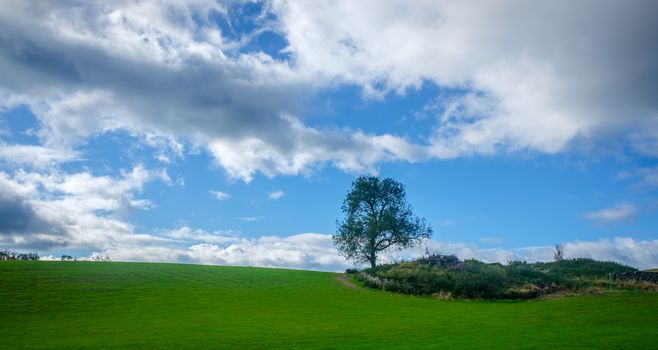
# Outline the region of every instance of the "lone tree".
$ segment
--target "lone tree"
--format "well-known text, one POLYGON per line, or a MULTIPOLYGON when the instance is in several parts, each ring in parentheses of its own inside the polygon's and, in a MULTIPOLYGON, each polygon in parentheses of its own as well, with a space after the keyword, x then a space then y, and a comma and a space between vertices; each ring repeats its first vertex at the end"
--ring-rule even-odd
POLYGON ((371 267, 375 268, 378 253, 391 247, 401 249, 413 246, 425 238, 430 238, 432 234, 432 228, 423 219, 414 216, 410 206, 406 201, 405 186, 399 182, 390 178, 381 179, 373 176, 361 176, 355 180, 343 203, 342 208, 345 217, 343 221, 337 221, 337 232, 333 237, 334 244, 345 257, 356 262, 370 263, 371 267))
POLYGON ((554 255, 554 260, 556 261, 560 261, 564 260, 564 246, 561 244, 555 244, 554 255))

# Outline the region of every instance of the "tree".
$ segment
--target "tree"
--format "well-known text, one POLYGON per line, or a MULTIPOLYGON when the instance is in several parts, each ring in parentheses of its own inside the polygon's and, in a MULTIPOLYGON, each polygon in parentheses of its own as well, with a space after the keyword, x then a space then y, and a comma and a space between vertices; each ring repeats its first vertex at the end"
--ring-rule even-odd
POLYGON ((410 206, 406 201, 405 186, 399 182, 390 178, 381 179, 373 176, 360 176, 352 184, 352 188, 347 194, 341 209, 345 215, 344 221, 337 221, 337 232, 333 237, 334 244, 341 253, 347 258, 358 263, 369 263, 373 269, 376 265, 378 253, 391 248, 401 249, 414 246, 423 239, 432 237, 432 229, 423 219, 414 216, 410 206))
POLYGON ((564 250, 564 246, 561 244, 557 244, 555 245, 554 254, 554 260, 557 261, 562 261, 564 258, 564 254, 563 256, 564 250))

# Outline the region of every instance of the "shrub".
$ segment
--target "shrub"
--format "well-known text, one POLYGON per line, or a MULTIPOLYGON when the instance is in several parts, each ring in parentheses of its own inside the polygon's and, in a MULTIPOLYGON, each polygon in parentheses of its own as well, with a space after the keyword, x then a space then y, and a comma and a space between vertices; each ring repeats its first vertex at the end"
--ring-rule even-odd
POLYGON ((461 272, 455 275, 454 295, 469 298, 496 298, 502 294, 506 287, 510 284, 504 267, 500 265, 489 265, 476 260, 465 260, 459 269, 461 272))
POLYGON ((574 259, 568 259, 547 263, 536 263, 535 265, 537 269, 549 273, 556 273, 572 277, 605 278, 611 273, 621 274, 619 273, 638 271, 635 268, 614 262, 597 261, 589 258, 578 258, 574 259))
MULTIPOLYGON (((498 263, 488 264, 474 259, 461 261, 454 256, 433 254, 408 262, 382 265, 368 269, 356 276, 368 287, 407 294, 420 295, 438 294, 449 295, 459 298, 508 299, 528 299, 564 290, 577 290, 589 286, 601 286, 601 282, 613 271, 635 271, 634 268, 611 262, 601 262, 590 259, 575 259, 546 263, 529 263, 522 261, 511 261, 506 266, 498 263)), ((615 286, 613 282, 608 286, 615 286)))
POLYGON ((454 255, 450 255, 433 254, 421 257, 413 261, 419 264, 426 264, 432 266, 437 266, 448 267, 453 266, 459 264, 459 259, 454 255))

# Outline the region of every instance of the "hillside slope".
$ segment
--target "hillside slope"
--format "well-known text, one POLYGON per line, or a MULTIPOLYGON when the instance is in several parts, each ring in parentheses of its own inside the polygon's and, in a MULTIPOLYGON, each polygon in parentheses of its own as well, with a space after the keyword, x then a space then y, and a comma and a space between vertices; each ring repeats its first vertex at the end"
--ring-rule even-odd
POLYGON ((658 294, 632 292, 519 302, 441 301, 427 297, 414 297, 360 288, 348 288, 331 273, 257 268, 135 263, 100 263, 22 262, 8 261, 0 264, 0 348, 176 348, 397 348, 565 348, 655 348, 658 338, 655 327, 658 322, 658 294))

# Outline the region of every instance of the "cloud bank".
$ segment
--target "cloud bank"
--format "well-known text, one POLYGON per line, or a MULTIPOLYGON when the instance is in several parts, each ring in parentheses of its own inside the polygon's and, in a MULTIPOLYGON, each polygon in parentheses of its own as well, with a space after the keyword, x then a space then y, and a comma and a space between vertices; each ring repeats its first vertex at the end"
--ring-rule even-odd
POLYGON ((124 171, 120 177, 96 176, 88 172, 69 174, 58 172, 45 173, 20 170, 11 175, 0 170, 0 247, 46 250, 56 247, 79 248, 107 248, 115 244, 133 243, 138 244, 161 244, 165 239, 135 232, 133 226, 121 218, 133 210, 147 210, 154 205, 151 201, 136 197, 135 194, 141 191, 145 183, 162 179, 162 173, 147 170, 140 165, 129 171, 124 171))
POLYGON ((0 18, 0 105, 5 109, 25 104, 36 114, 41 126, 36 132, 44 146, 52 150, 39 163, 75 158, 70 149, 87 138, 117 129, 145 138, 155 135, 172 141, 166 147, 203 147, 229 176, 249 181, 258 173, 268 176, 306 174, 327 163, 345 171, 375 172, 380 162, 453 158, 468 155, 524 152, 555 153, 567 151, 578 145, 620 138, 636 153, 654 157, 658 132, 658 103, 653 93, 658 74, 657 24, 653 16, 658 6, 654 1, 590 1, 531 4, 521 1, 484 2, 386 1, 293 2, 278 0, 263 3, 262 12, 243 18, 251 24, 236 34, 221 26, 218 17, 229 21, 239 3, 220 4, 210 1, 156 3, 139 1, 108 4, 101 1, 37 3, 5 0, 0 18), (375 134, 362 130, 315 128, 304 123, 304 100, 318 92, 342 86, 358 85, 366 98, 384 99, 391 94, 408 94, 428 83, 439 87, 442 92, 424 110, 435 119, 434 128, 419 141, 392 134, 375 134), (276 33, 285 44, 278 52, 248 51, 248 44, 264 32, 276 33))
MULTIPOLYGON (((184 227, 175 231, 193 231, 195 234, 184 236, 172 234, 178 242, 154 246, 150 245, 119 244, 93 253, 102 256, 108 255, 115 261, 183 262, 187 263, 292 268, 339 272, 355 266, 344 259, 333 246, 331 234, 305 233, 286 237, 274 236, 265 236, 257 238, 243 238, 222 233, 209 233, 202 230, 194 230, 184 227)), ((658 240, 638 240, 628 237, 617 237, 595 241, 578 241, 568 242, 563 245, 565 258, 589 258, 605 261, 613 261, 644 269, 655 268, 658 264, 658 240)), ((521 260, 530 262, 545 261, 552 261, 554 246, 524 247, 509 249, 498 248, 486 249, 470 244, 441 242, 430 239, 420 248, 405 251, 384 253, 380 257, 380 262, 391 262, 418 257, 424 254, 424 247, 428 247, 429 251, 456 255, 461 259, 476 259, 491 263, 495 262, 504 263, 521 260)))

